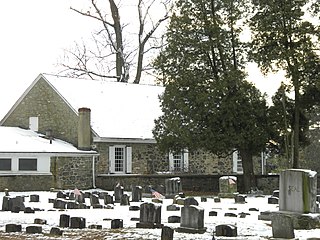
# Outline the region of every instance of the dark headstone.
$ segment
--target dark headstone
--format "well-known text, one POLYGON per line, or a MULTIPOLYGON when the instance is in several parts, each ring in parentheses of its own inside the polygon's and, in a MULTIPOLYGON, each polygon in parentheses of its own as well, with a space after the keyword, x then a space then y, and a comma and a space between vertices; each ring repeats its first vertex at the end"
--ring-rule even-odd
POLYGON ((222 200, 218 197, 215 197, 214 200, 215 203, 220 203, 221 201, 222 200))
POLYGON ((24 211, 24 213, 35 213, 35 209, 31 207, 26 207, 24 211))
POLYGON ((217 212, 215 211, 210 211, 209 214, 209 216, 217 216, 217 212))
POLYGON ((35 219, 34 220, 34 224, 38 224, 42 225, 47 224, 47 220, 37 218, 35 219))
POLYGON ((180 211, 180 206, 179 206, 175 204, 171 204, 173 205, 168 205, 167 207, 167 211, 180 211))
POLYGON ((53 208, 60 209, 65 209, 66 207, 66 200, 59 198, 61 199, 55 199, 55 200, 53 204, 53 208))
POLYGON ((122 206, 126 206, 130 205, 130 203, 129 198, 130 198, 127 194, 123 194, 121 197, 120 201, 120 205, 122 206))
POLYGON ((98 204, 99 205, 100 204, 99 199, 99 195, 93 194, 90 196, 90 205, 93 206, 98 204))
POLYGON ((229 224, 224 224, 216 226, 216 232, 215 230, 216 236, 218 236, 233 237, 237 237, 237 227, 235 225, 229 224))
POLYGON ((39 202, 39 195, 33 194, 35 195, 30 195, 30 202, 39 202))
POLYGON ((130 206, 129 209, 129 211, 139 211, 140 209, 140 207, 138 206, 130 206))
POLYGON ((181 219, 181 217, 179 216, 169 216, 168 219, 168 223, 180 223, 181 219))
POLYGON ((279 194, 279 190, 274 190, 272 196, 275 197, 279 198, 280 192, 279 194))
POLYGON ((207 198, 205 197, 201 197, 201 202, 207 202, 207 198))
POLYGON ((144 203, 140 205, 140 219, 139 223, 136 224, 137 228, 157 228, 162 227, 161 220, 161 206, 160 204, 150 203, 144 203))
POLYGON ((114 192, 115 202, 120 202, 121 198, 122 194, 123 196, 124 188, 121 186, 117 186, 114 188, 114 192))
POLYGON ((163 226, 165 227, 162 227, 161 236, 161 240, 173 240, 174 230, 173 228, 167 226, 163 226))
POLYGON ((112 220, 111 221, 111 229, 114 229, 123 228, 123 220, 121 219, 114 219, 112 220))
POLYGON ((102 209, 103 207, 103 205, 99 204, 96 204, 92 205, 92 208, 95 209, 102 209))
POLYGON ((57 194, 57 198, 59 198, 66 199, 67 197, 67 193, 66 193, 62 191, 58 191, 57 194))
POLYGON ((79 207, 79 203, 75 201, 68 201, 66 205, 66 208, 69 209, 78 209, 79 207))
POLYGON ((191 197, 187 197, 184 202, 184 206, 188 206, 193 205, 198 206, 199 204, 197 200, 195 198, 191 197))
POLYGON ((82 217, 71 217, 70 220, 70 228, 77 229, 82 229, 86 227, 86 219, 82 217))
POLYGON ((279 198, 278 197, 274 197, 272 196, 268 198, 268 204, 278 204, 279 202, 279 198))
POLYGON ((27 226, 26 229, 26 233, 35 234, 42 233, 42 227, 40 226, 27 226))
POLYGON ((257 211, 258 213, 259 209, 255 208, 249 208, 249 211, 257 211))
POLYGON ((19 224, 6 224, 5 227, 5 232, 21 232, 22 228, 23 227, 19 224))
POLYGON ((142 187, 140 186, 134 186, 132 189, 132 202, 140 202, 142 199, 142 187))
POLYGON ((114 204, 113 196, 112 196, 108 194, 107 194, 105 195, 104 196, 104 203, 105 205, 110 204, 114 204))
POLYGON ((245 201, 247 196, 246 195, 242 195, 238 194, 240 195, 236 195, 234 196, 235 202, 236 203, 246 203, 246 201, 245 201))
POLYGON ((63 231, 59 228, 55 227, 52 227, 50 230, 50 235, 61 236, 63 235, 63 231))
POLYGON ((98 229, 98 230, 102 229, 102 225, 92 224, 93 225, 89 225, 88 228, 91 229, 98 229))
POLYGON ((63 227, 63 228, 71 226, 70 225, 70 216, 65 214, 61 214, 60 216, 59 223, 59 227, 63 227))
POLYGON ((224 216, 227 217, 237 217, 237 214, 233 213, 225 213, 224 216))

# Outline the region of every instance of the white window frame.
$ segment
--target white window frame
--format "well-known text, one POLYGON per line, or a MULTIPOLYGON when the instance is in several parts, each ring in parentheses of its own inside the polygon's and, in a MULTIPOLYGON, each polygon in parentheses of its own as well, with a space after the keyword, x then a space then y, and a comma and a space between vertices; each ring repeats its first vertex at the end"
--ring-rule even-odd
POLYGON ((234 173, 243 174, 242 160, 241 159, 240 155, 238 151, 234 151, 232 155, 233 165, 233 171, 234 173))
POLYGON ((132 147, 131 147, 124 145, 115 145, 109 147, 109 173, 118 174, 125 174, 132 173, 132 147), (115 152, 116 148, 122 148, 123 150, 124 157, 123 162, 123 167, 122 171, 116 171, 115 160, 115 152))
POLYGON ((188 172, 189 168, 189 154, 187 150, 185 150, 178 153, 179 154, 181 154, 180 165, 181 165, 180 169, 176 169, 175 166, 175 161, 179 160, 178 159, 174 157, 177 155, 177 153, 171 152, 169 154, 169 171, 172 172, 188 172))

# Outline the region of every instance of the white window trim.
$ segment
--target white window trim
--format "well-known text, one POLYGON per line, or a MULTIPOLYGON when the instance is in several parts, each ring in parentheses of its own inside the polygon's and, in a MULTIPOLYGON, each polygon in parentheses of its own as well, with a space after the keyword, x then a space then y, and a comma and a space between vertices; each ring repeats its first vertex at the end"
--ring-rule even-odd
POLYGON ((109 146, 109 173, 116 174, 121 174, 132 173, 132 147, 131 147, 124 145, 115 145, 113 146, 109 146), (123 171, 115 171, 115 148, 124 148, 124 162, 123 171))
POLYGON ((38 131, 39 122, 39 118, 37 117, 29 117, 29 129, 36 132, 38 131))
MULTIPOLYGON (((184 150, 182 153, 183 160, 182 167, 182 172, 188 172, 189 170, 189 154, 188 150, 184 150)), ((169 152, 169 171, 171 172, 175 172, 174 165, 174 154, 173 152, 169 152)))
POLYGON ((233 172, 236 173, 241 174, 243 173, 242 162, 241 157, 240 159, 238 151, 234 151, 232 155, 233 165, 233 172))

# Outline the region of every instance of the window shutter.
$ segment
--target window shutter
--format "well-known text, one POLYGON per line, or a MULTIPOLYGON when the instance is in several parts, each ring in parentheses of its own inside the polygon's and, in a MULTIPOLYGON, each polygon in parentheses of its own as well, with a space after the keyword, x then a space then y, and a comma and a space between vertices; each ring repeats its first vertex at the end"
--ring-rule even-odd
POLYGON ((115 148, 114 146, 110 146, 109 149, 109 173, 115 173, 115 148))
POLYGON ((170 172, 174 172, 174 166, 173 159, 173 155, 170 151, 169 156, 169 170, 170 172))
POLYGON ((189 154, 187 150, 183 152, 183 170, 184 172, 188 172, 189 166, 189 161, 188 156, 189 154))
POLYGON ((132 147, 126 147, 126 173, 132 173, 132 147))

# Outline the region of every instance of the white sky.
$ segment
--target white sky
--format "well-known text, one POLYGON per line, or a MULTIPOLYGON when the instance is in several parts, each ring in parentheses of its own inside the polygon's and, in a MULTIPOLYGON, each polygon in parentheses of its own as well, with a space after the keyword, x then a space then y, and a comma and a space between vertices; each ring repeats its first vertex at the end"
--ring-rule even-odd
MULTIPOLYGON (((9 1, 0 1, 0 9, 2 10, 0 16, 0 66, 1 71, 0 78, 0 119, 5 114, 23 92, 37 76, 40 73, 57 73, 57 69, 56 65, 63 54, 63 49, 69 49, 74 46, 74 42, 81 42, 82 38, 88 38, 93 28, 95 22, 70 10, 70 6, 77 8, 83 8, 83 3, 90 2, 86 0, 11 0, 9 1)), ((279 81, 274 80, 266 81, 259 81, 261 77, 257 71, 251 70, 251 79, 256 82, 258 88, 269 93, 273 93, 279 86, 279 81)))

